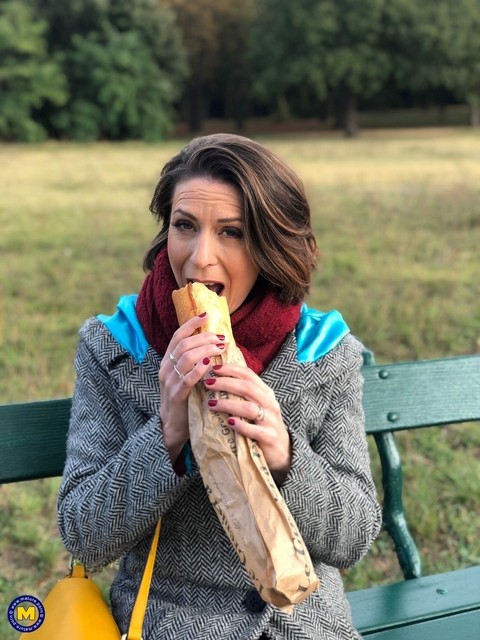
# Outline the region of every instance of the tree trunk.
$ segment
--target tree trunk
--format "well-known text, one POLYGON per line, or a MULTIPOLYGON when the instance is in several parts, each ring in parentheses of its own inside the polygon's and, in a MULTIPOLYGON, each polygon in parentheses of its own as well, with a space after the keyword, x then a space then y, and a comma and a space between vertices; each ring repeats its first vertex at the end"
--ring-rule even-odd
POLYGON ((344 108, 345 118, 344 120, 345 124, 345 128, 344 130, 347 137, 356 137, 358 131, 357 108, 357 98, 349 90, 344 98, 346 98, 344 108))
POLYGON ((187 113, 189 128, 191 132, 200 132, 204 120, 205 114, 204 87, 200 84, 193 81, 188 88, 187 93, 187 113))
POLYGON ((358 131, 357 108, 357 98, 353 93, 349 87, 344 84, 340 87, 339 103, 340 101, 340 120, 346 136, 350 138, 356 137, 358 131))
POLYGON ((480 126, 480 100, 472 100, 470 103, 470 120, 471 126, 475 128, 480 126))
POLYGON ((245 130, 247 114, 248 114, 248 90, 246 86, 242 85, 239 91, 238 97, 238 101, 236 105, 235 112, 235 117, 236 127, 238 131, 243 131, 245 130))

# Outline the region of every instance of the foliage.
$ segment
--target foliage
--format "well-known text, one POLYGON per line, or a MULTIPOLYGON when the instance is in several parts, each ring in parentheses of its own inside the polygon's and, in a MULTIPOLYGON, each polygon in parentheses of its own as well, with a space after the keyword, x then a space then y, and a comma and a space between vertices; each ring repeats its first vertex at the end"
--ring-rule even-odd
POLYGON ((67 109, 59 112, 54 121, 60 131, 71 138, 80 140, 137 138, 151 141, 161 139, 169 129, 173 116, 171 108, 172 99, 175 95, 175 88, 170 79, 155 62, 140 33, 133 31, 120 32, 108 25, 102 34, 93 32, 85 36, 73 35, 72 49, 66 56, 66 63, 70 70, 71 97, 67 109))
POLYGON ((186 118, 189 122, 191 130, 198 130, 209 111, 209 102, 217 83, 223 84, 225 94, 221 97, 228 103, 235 103, 237 98, 242 100, 247 80, 247 45, 254 0, 196 0, 161 0, 174 10, 182 34, 184 45, 188 52, 189 74, 183 103, 186 118))
POLYGON ((258 95, 264 98, 273 94, 277 99, 286 99, 298 86, 308 87, 310 95, 320 100, 330 96, 337 101, 341 123, 349 134, 355 134, 357 124, 352 120, 355 97, 369 97, 380 91, 388 76, 390 68, 390 61, 382 46, 382 20, 385 0, 369 0, 359 3, 354 0, 301 0, 295 3, 282 0, 280 10, 278 0, 263 0, 260 6, 256 28, 263 37, 254 39, 257 45, 253 52, 258 71, 255 86, 258 95), (270 54, 265 57, 265 50, 270 50, 270 54))
POLYGON ((395 100, 414 106, 444 105, 457 101, 470 104, 473 124, 480 124, 480 0, 318 0, 154 0, 0 0, 0 139, 38 139, 44 136, 83 140, 139 138, 147 140, 163 139, 180 117, 194 131, 200 130, 206 117, 234 118, 239 130, 250 115, 274 115, 279 119, 315 117, 325 126, 342 127, 349 136, 357 134, 357 111, 373 105, 387 107, 395 100))
POLYGON ((69 98, 65 108, 44 113, 53 134, 80 140, 137 138, 151 141, 163 138, 170 129, 175 116, 173 105, 178 97, 186 71, 186 59, 173 13, 158 0, 70 0, 60 3, 49 0, 36 0, 38 10, 49 16, 49 46, 52 51, 62 51, 64 72, 68 78, 69 98))
POLYGON ((471 106, 471 125, 480 126, 480 4, 478 0, 451 0, 452 8, 450 13, 451 27, 453 33, 450 43, 450 67, 447 81, 453 88, 459 98, 466 101, 471 106))
POLYGON ((57 104, 62 104, 66 97, 64 79, 57 61, 48 58, 45 38, 46 26, 45 21, 37 21, 32 11, 26 3, 11 0, 6 2, 0 2, 0 92, 1 96, 0 109, 0 138, 7 140, 36 141, 43 139, 46 135, 44 129, 34 120, 33 113, 47 100, 57 104))
POLYGON ((366 101, 392 86, 396 92, 406 91, 430 102, 442 103, 454 88, 461 99, 468 99, 478 93, 479 25, 479 0, 444 1, 426 0, 420 3, 413 0, 366 0, 361 3, 351 0, 300 0, 294 4, 286 0, 262 0, 258 5, 252 54, 256 71, 254 85, 256 96, 271 108, 276 104, 297 104, 302 95, 319 109, 322 101, 328 99, 334 106, 338 122, 350 135, 356 132, 355 110, 358 100, 366 101))

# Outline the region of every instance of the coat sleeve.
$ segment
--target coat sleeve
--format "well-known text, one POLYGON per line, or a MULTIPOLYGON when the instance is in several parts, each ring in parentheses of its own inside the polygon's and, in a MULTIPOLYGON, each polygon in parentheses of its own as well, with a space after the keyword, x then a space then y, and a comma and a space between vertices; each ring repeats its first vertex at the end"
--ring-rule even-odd
POLYGON ((281 489, 284 497, 314 560, 339 568, 352 567, 367 551, 381 527, 381 510, 376 497, 376 490, 371 475, 362 402, 361 344, 349 335, 319 366, 334 369, 335 375, 325 384, 319 384, 304 394, 301 402, 302 422, 311 423, 306 430, 297 429, 291 422, 289 427, 292 443, 292 467, 281 489))
POLYGON ((127 411, 122 406, 108 372, 98 361, 84 340, 80 340, 75 361, 77 375, 67 443, 67 458, 58 499, 58 527, 65 546, 73 555, 91 567, 100 567, 118 558, 139 539, 151 531, 158 520, 185 490, 195 473, 178 478, 173 469, 161 433, 160 419, 158 415, 145 415, 139 411, 127 411))

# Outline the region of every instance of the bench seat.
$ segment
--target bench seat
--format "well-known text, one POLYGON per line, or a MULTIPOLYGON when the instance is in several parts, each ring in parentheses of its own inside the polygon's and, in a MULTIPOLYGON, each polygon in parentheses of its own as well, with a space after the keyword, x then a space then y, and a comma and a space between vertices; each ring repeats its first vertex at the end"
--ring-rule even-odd
POLYGON ((347 593, 352 609, 354 625, 369 640, 453 640, 480 640, 480 566, 405 581, 394 584, 355 591, 347 593))

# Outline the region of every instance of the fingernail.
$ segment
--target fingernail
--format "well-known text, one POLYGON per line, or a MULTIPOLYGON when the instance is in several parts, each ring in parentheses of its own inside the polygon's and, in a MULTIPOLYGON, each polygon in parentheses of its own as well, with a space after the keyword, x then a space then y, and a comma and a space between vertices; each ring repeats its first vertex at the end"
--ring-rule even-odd
POLYGON ((225 345, 221 343, 217 344, 216 343, 216 347, 220 349, 224 349, 225 347, 225 345))
POLYGON ((227 421, 229 425, 234 426, 235 424, 235 419, 231 417, 229 417, 227 421))
POLYGON ((222 367, 222 365, 220 364, 216 365, 215 365, 211 368, 216 371, 217 371, 221 369, 222 367))
POLYGON ((208 365, 210 362, 210 358, 206 357, 202 361, 204 365, 208 365))
POLYGON ((198 317, 202 318, 206 316, 207 314, 207 312, 204 312, 200 314, 199 315, 198 317))
POLYGON ((225 335, 221 334, 217 334, 217 337, 218 339, 223 341, 224 339, 225 341, 225 335))
POLYGON ((214 384, 215 382, 215 378, 208 378, 204 380, 204 382, 205 384, 210 386, 214 384))
POLYGON ((216 406, 218 401, 213 399, 209 400, 208 401, 208 406, 213 407, 215 407, 216 406))

